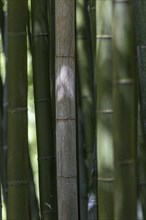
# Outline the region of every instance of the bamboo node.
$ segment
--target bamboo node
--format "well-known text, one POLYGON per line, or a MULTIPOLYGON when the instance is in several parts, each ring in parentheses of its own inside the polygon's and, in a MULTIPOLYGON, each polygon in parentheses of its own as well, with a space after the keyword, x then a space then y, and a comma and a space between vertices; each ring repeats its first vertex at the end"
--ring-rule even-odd
POLYGON ((134 84, 134 80, 132 79, 116 79, 118 80, 114 80, 113 83, 113 84, 117 85, 115 84, 120 85, 125 85, 134 84))
POLYGON ((36 99, 35 98, 34 103, 36 103, 49 102, 51 100, 47 99, 36 99))
POLYGON ((69 121, 69 120, 73 121, 77 120, 74 118, 56 118, 56 121, 69 121))
POLYGON ((104 35, 100 34, 102 35, 98 35, 97 34, 96 39, 101 39, 110 40, 114 37, 111 35, 104 35))
POLYGON ((38 157, 38 161, 44 160, 55 159, 57 157, 53 156, 45 156, 43 157, 38 157))
POLYGON ((120 161, 118 162, 117 160, 116 164, 119 165, 127 165, 125 166, 130 165, 136 164, 135 160, 122 160, 124 161, 120 161))
POLYGON ((12 186, 16 186, 27 185, 28 183, 28 181, 24 180, 17 180, 15 181, 8 181, 8 185, 12 186))
POLYGON ((56 58, 71 58, 75 59, 77 57, 70 55, 56 55, 56 58))
POLYGON ((57 176, 57 179, 76 179, 78 177, 74 176, 57 176))
POLYGON ((111 181, 111 183, 115 181, 115 179, 113 178, 107 178, 103 177, 99 177, 97 178, 99 182, 105 182, 110 183, 111 181))
POLYGON ((13 113, 11 114, 23 112, 27 112, 28 108, 23 107, 25 108, 19 107, 15 107, 17 108, 8 108, 8 112, 13 113))
POLYGON ((114 3, 130 3, 130 1, 128 0, 114 0, 114 3))
POLYGON ((48 36, 48 34, 49 33, 45 32, 40 33, 42 32, 38 33, 32 33, 31 36, 33 37, 37 37, 48 36))
POLYGON ((100 109, 102 110, 97 110, 97 113, 102 114, 113 114, 114 111, 111 109, 106 109, 104 110, 100 109))

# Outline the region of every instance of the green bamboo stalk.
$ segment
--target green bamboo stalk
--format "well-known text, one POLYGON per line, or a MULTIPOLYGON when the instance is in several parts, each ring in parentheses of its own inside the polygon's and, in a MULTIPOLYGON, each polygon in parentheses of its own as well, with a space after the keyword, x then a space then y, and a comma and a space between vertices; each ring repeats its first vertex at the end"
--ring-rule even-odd
POLYGON ((78 196, 77 187, 77 172, 76 149, 76 125, 75 102, 75 1, 65 0, 55 0, 55 23, 56 53, 55 57, 56 75, 55 79, 56 81, 56 136, 57 162, 57 181, 58 203, 58 219, 61 220, 78 220, 78 207, 77 194, 78 196))
MULTIPOLYGON (((3 136, 2 129, 3 113, 2 115, 3 111, 3 86, 1 76, 0 77, 0 219, 2 219, 2 201, 1 194, 2 196, 1 188, 3 181, 2 182, 3 164, 3 154, 2 150, 3 144, 3 136)), ((3 38, 4 28, 4 20, 3 5, 1 0, 0 2, 0 26, 2 38, 3 38)), ((3 52, 1 51, 0 51, 1 53, 3 52)), ((2 49, 2 46, 1 47, 2 49)))
POLYGON ((42 1, 32 0, 32 53, 33 69, 34 89, 35 109, 36 121, 37 143, 38 151, 39 173, 39 183, 40 197, 41 215, 42 219, 56 219, 57 215, 56 182, 56 156, 54 143, 53 130, 52 118, 51 103, 50 87, 49 68, 49 46, 48 29, 47 6, 47 0, 42 1))
MULTIPOLYGON (((77 123, 78 121, 77 128, 77 140, 78 152, 77 150, 78 156, 78 184, 79 196, 78 194, 79 202, 79 211, 80 219, 88 219, 88 192, 87 181, 88 183, 87 172, 86 162, 85 160, 86 156, 84 144, 84 132, 83 119, 83 115, 81 109, 82 109, 81 102, 81 96, 79 90, 79 85, 77 87, 78 92, 77 93, 77 103, 78 107, 77 114, 77 123)), ((78 78, 77 80, 77 84, 79 84, 79 80, 78 78)))
POLYGON ((113 191, 114 187, 114 159, 113 150, 114 152, 113 145, 113 111, 112 88, 112 77, 113 73, 112 60, 112 39, 113 35, 112 30, 113 5, 112 0, 96 0, 96 46, 96 69, 97 99, 97 150, 98 172, 98 213, 99 219, 104 219, 109 220, 114 219, 114 195, 113 191), (104 210, 106 206, 106 211, 104 210))
MULTIPOLYGON (((89 96, 89 85, 88 70, 89 72, 88 63, 87 50, 86 33, 85 18, 84 7, 85 1, 83 0, 77 0, 76 3, 76 52, 77 60, 76 58, 77 75, 76 80, 77 78, 77 91, 78 91, 77 95, 78 105, 77 109, 78 113, 78 154, 79 172, 78 170, 79 182, 79 194, 80 214, 80 218, 81 220, 86 219, 84 220, 88 219, 88 202, 89 182, 89 178, 91 171, 90 166, 92 158, 92 151, 88 150, 90 146, 89 143, 89 139, 87 144, 86 126, 87 128, 87 122, 86 118, 87 119, 89 114, 85 111, 88 110, 88 101, 90 97, 89 96), (87 166, 86 164, 86 159, 88 164, 87 166)), ((90 125, 89 123, 89 127, 91 127, 90 125)))
MULTIPOLYGON (((145 69, 146 71, 145 64, 146 55, 145 42, 146 44, 145 35, 146 28, 145 19, 146 5, 146 1, 139 1, 135 0, 135 6, 136 22, 136 26, 137 46, 137 57, 138 63, 139 83, 140 105, 139 109, 138 128, 138 150, 137 155, 138 159, 138 200, 140 204, 141 210, 141 214, 143 215, 143 219, 146 219, 146 207, 145 209, 146 201, 146 187, 145 183, 146 179, 146 171, 145 167, 146 163, 145 156, 146 130, 146 125, 145 127, 146 120, 146 116, 145 112, 146 108, 145 101, 146 95, 145 88, 146 78, 145 69)), ((139 205, 137 210, 138 214, 138 220, 139 218, 139 205)))
POLYGON ((135 89, 136 91, 135 70, 135 58, 134 25, 133 2, 132 0, 124 1, 114 0, 114 42, 113 51, 114 75, 113 79, 114 93, 114 144, 115 166, 115 183, 114 187, 115 195, 114 197, 115 201, 115 216, 114 216, 116 220, 130 220, 128 219, 136 220, 136 135, 136 111, 137 113, 136 104, 136 98, 137 100, 135 89))
POLYGON ((91 31, 92 41, 92 45, 93 57, 95 57, 96 49, 96 0, 89 0, 89 13, 90 17, 91 31))
POLYGON ((90 65, 90 71, 89 73, 92 80, 91 81, 92 101, 93 102, 92 107, 92 120, 94 132, 93 136, 94 140, 93 145, 94 145, 93 152, 92 173, 92 180, 91 178, 92 183, 90 187, 90 192, 88 204, 88 218, 92 220, 93 219, 98 218, 98 211, 97 204, 98 206, 97 189, 97 151, 97 145, 96 147, 97 141, 97 136, 96 132, 97 128, 96 121, 96 104, 97 100, 96 95, 97 97, 96 90, 96 0, 86 0, 86 18, 87 16, 86 22, 88 25, 86 23, 86 30, 87 40, 90 48, 88 50, 88 59, 92 64, 92 71, 91 69, 91 63, 90 65), (90 49, 90 53, 89 51, 90 49))
MULTIPOLYGON (((145 170, 146 164, 146 159, 145 155, 146 155, 145 141, 144 130, 142 116, 141 112, 141 108, 139 105, 138 120, 138 148, 137 152, 138 168, 138 200, 139 200, 142 211, 143 219, 146 219, 146 168, 145 170)), ((139 214, 139 209, 138 212, 139 214)))
MULTIPOLYGON (((8 192, 7 175, 7 163, 8 141, 7 133, 8 133, 8 101, 8 78, 7 63, 8 63, 6 60, 6 73, 4 85, 3 93, 3 145, 2 158, 3 162, 2 179, 3 197, 6 208, 6 212, 7 212, 8 204, 8 192)), ((6 53, 5 52, 7 58, 7 51, 6 53)), ((5 50, 6 52, 6 47, 5 50)))
MULTIPOLYGON (((1 177, 2 185, 3 197, 6 208, 7 209, 7 174, 7 143, 6 145, 7 140, 6 133, 7 133, 6 129, 7 125, 7 119, 6 121, 7 115, 7 105, 6 101, 7 97, 6 78, 8 77, 5 77, 5 82, 3 88, 0 93, 3 94, 3 111, 2 109, 3 115, 3 119, 2 125, 3 129, 2 140, 3 144, 2 149, 1 155, 2 153, 2 166, 1 177)), ((1 47, 3 52, 4 52, 6 58, 6 19, 6 12, 4 16, 3 3, 4 2, 0 1, 0 24, 2 39, 2 43, 1 47)), ((7 73, 7 68, 6 71, 7 73)), ((2 84, 2 81, 1 82, 2 84)))
POLYGON ((8 211, 8 219, 13 219, 18 220, 22 219, 25 220, 29 219, 28 200, 28 163, 27 132, 27 38, 26 33, 27 11, 27 1, 22 0, 18 1, 9 0, 8 3, 8 147, 8 211))
MULTIPOLYGON (((49 28, 49 46, 49 54, 50 58, 49 60, 50 76, 50 81, 51 95, 52 107, 53 121, 53 125, 55 125, 55 2, 56 1, 48 0, 48 12, 49 28)), ((54 133, 55 131, 55 126, 54 127, 54 133)))
POLYGON ((2 180, 3 176, 2 178, 3 170, 3 151, 2 153, 3 147, 3 125, 2 127, 3 123, 3 85, 1 75, 0 77, 0 219, 2 220, 2 194, 1 187, 3 186, 2 183, 3 183, 2 180))
MULTIPOLYGON (((88 196, 90 197, 93 190, 92 188, 93 182, 93 178, 92 174, 93 168, 93 162, 94 140, 94 130, 93 109, 94 111, 93 104, 93 73, 92 52, 92 48, 90 48, 91 43, 90 34, 90 22, 87 9, 88 5, 88 1, 82 0, 78 0, 76 6, 76 40, 77 68, 79 81, 78 84, 80 88, 80 99, 81 104, 79 108, 79 115, 83 120, 78 123, 82 123, 82 128, 84 132, 82 139, 85 142, 79 144, 79 158, 80 162, 79 162, 80 194, 81 192, 84 194, 80 195, 80 219, 88 219, 87 210, 87 200, 88 196), (83 181, 83 178, 87 178, 85 179, 83 181), (83 187, 83 182, 85 183, 83 187)), ((78 134, 79 138, 83 134, 78 134)))

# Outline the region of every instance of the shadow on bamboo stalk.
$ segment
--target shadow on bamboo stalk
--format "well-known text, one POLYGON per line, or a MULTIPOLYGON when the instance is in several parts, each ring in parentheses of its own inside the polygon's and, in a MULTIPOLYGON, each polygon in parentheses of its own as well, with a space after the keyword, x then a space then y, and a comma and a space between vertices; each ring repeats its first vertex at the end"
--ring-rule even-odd
POLYGON ((56 175, 56 155, 54 139, 53 126, 53 117, 52 110, 50 82, 49 61, 49 39, 47 11, 47 1, 42 1, 32 0, 32 51, 33 71, 33 75, 35 110, 36 123, 37 141, 38 156, 39 172, 39 185, 40 197, 41 217, 44 219, 53 219, 53 220, 57 218, 57 198, 56 175))
POLYGON ((138 144, 137 151, 138 169, 138 204, 139 204, 137 212, 137 218, 140 219, 146 219, 146 208, 145 210, 146 204, 146 168, 145 170, 146 164, 146 159, 145 154, 146 156, 146 151, 145 142, 146 144, 144 133, 143 121, 141 112, 141 108, 139 105, 138 118, 138 144))
POLYGON ((137 111, 137 103, 136 90, 137 88, 136 83, 135 46, 134 22, 133 5, 131 0, 122 3, 118 0, 114 0, 114 41, 113 50, 114 72, 113 82, 114 92, 114 139, 115 179, 115 183, 114 187, 115 195, 114 197, 115 201, 115 208, 114 215, 115 219, 122 220, 124 219, 127 220, 131 219, 136 220, 137 216, 136 209, 136 204, 137 190, 136 185, 137 181, 136 168, 136 140, 137 134, 136 129, 137 117, 136 119, 137 111))
POLYGON ((27 135, 28 131, 27 112, 27 36, 26 32, 27 14, 27 1, 17 1, 10 0, 8 3, 8 68, 8 147, 8 187, 8 219, 29 219, 28 192, 28 154, 27 135), (18 60, 18 53, 19 55, 19 63, 18 60))

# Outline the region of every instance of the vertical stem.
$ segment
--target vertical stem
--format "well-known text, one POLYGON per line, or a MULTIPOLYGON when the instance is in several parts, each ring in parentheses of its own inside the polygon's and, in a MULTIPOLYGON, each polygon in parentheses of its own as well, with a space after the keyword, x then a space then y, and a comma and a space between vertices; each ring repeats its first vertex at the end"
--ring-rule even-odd
POLYGON ((96 0, 89 0, 89 13, 90 17, 91 31, 92 43, 93 59, 95 58, 96 46, 96 0))
MULTIPOLYGON (((137 152, 138 168, 138 200, 140 203, 140 205, 142 212, 143 219, 146 219, 146 184, 145 186, 146 180, 146 154, 145 139, 143 126, 141 114, 141 106, 139 106, 138 117, 138 148, 137 152)), ((137 210, 138 212, 139 215, 139 210, 137 210)))
POLYGON ((114 65, 114 75, 113 79, 114 93, 114 142, 115 164, 115 187, 114 185, 115 193, 115 216, 114 216, 116 220, 130 220, 128 219, 136 220, 136 135, 136 124, 137 120, 136 116, 137 108, 136 110, 137 103, 135 103, 137 98, 135 94, 136 94, 136 86, 135 75, 136 77, 135 68, 135 57, 134 26, 133 1, 131 0, 124 1, 114 0, 114 44, 113 51, 114 55, 113 59, 114 65))
POLYGON ((78 212, 77 189, 77 172, 76 149, 76 125, 75 102, 75 1, 65 0, 55 0, 55 8, 56 18, 55 22, 56 32, 56 57, 55 61, 56 65, 56 135, 57 157, 57 178, 58 200, 58 216, 59 220, 78 220, 78 212))
POLYGON ((97 158, 98 164, 98 200, 99 202, 98 207, 98 211, 99 219, 105 219, 107 220, 114 219, 114 195, 113 191, 114 187, 114 160, 113 150, 114 152, 113 145, 113 111, 112 88, 112 75, 113 70, 112 63, 112 22, 113 12, 112 8, 113 4, 112 5, 112 0, 96 0, 96 46, 96 73, 97 95, 97 150, 98 160, 97 158), (106 211, 104 210, 106 206, 106 211))
POLYGON ((8 3, 8 147, 9 145, 8 152, 8 219, 11 219, 20 220, 18 219, 29 220, 28 199, 28 165, 27 130, 28 125, 27 124, 27 37, 26 33, 27 11, 27 1, 21 0, 17 1, 9 0, 8 3))
POLYGON ((79 169, 78 173, 79 179, 79 191, 80 213, 80 219, 88 219, 88 200, 89 184, 89 180, 91 176, 92 153, 91 148, 92 150, 90 143, 91 143, 91 139, 90 138, 92 133, 92 129, 90 117, 90 109, 89 104, 91 101, 91 96, 89 86, 90 78, 88 77, 89 65, 88 67, 87 46, 86 34, 85 17, 84 9, 85 1, 83 0, 77 0, 76 5, 76 53, 77 57, 76 61, 77 73, 76 81, 77 79, 77 97, 78 105, 77 109, 78 113, 77 115, 78 121, 78 155, 79 169), (89 133, 89 129, 86 127, 91 128, 89 133))
MULTIPOLYGON (((145 185, 146 177, 146 156, 145 158, 146 149, 145 145, 146 141, 146 102, 145 104, 146 96, 146 92, 145 88, 146 80, 146 67, 145 63, 146 57, 146 46, 145 48, 146 42, 145 36, 146 30, 145 16, 146 10, 146 1, 144 0, 140 0, 142 1, 135 0, 136 27, 137 45, 137 56, 138 64, 139 84, 139 91, 140 97, 139 101, 140 103, 139 112, 138 117, 139 115, 138 122, 138 149, 137 153, 138 165, 138 200, 142 209, 142 214, 144 219, 146 219, 146 183, 145 185)), ((138 213, 139 215, 139 211, 138 209, 138 213)))
MULTIPOLYGON (((3 127, 2 129, 3 122, 2 124, 3 120, 3 86, 1 76, 0 77, 0 219, 2 219, 2 196, 1 198, 2 193, 1 191, 1 187, 3 187, 3 127)), ((0 2, 0 24, 1 34, 3 41, 2 39, 2 43, 4 46, 3 42, 4 44, 4 19, 3 4, 1 0, 0 2)), ((3 47, 1 46, 0 46, 1 49, 3 47)), ((3 52, 1 51, 0 51, 1 54, 3 52)))
POLYGON ((40 197, 41 215, 42 219, 50 219, 55 220, 57 217, 57 205, 56 168, 56 156, 54 143, 53 130, 52 112, 51 105, 50 84, 49 67, 49 36, 48 29, 47 6, 47 0, 42 1, 36 0, 32 0, 32 49, 33 71, 34 88, 35 108, 36 124, 37 140, 38 153, 39 171, 39 181, 40 197))
POLYGON ((2 182, 3 176, 2 177, 3 173, 3 151, 2 153, 3 147, 3 125, 2 127, 3 123, 3 85, 2 80, 0 75, 0 220, 2 219, 2 194, 1 187, 3 186, 2 182))
POLYGON ((50 59, 49 59, 50 77, 50 81, 51 99, 52 112, 53 122, 53 129, 55 134, 55 1, 49 0, 48 1, 48 7, 49 25, 49 53, 50 59))

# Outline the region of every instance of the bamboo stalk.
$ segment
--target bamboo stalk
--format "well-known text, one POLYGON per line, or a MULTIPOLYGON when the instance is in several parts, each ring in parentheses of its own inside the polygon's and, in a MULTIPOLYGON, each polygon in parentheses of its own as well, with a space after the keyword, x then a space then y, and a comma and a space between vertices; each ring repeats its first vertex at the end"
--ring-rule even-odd
POLYGON ((3 123, 3 85, 1 75, 0 78, 0 219, 2 220, 2 195, 1 186, 3 186, 3 180, 2 182, 3 176, 2 176, 3 174, 3 151, 2 153, 3 147, 3 125, 2 127, 3 123))
POLYGON ((113 111, 112 88, 112 77, 113 73, 112 60, 112 27, 113 5, 112 0, 102 0, 104 1, 97 0, 96 3, 96 64, 96 68, 97 100, 97 144, 98 178, 98 213, 99 219, 104 219, 108 220, 114 219, 114 173, 113 136, 113 111), (105 36, 109 36, 106 39, 105 36), (106 211, 104 210, 106 206, 106 211))
MULTIPOLYGON (((140 105, 139 109, 138 126, 138 150, 137 154, 138 164, 138 199, 140 203, 141 208, 143 217, 143 219, 146 219, 146 207, 145 209, 146 201, 146 183, 145 185, 146 179, 146 171, 145 167, 146 163, 145 153, 146 133, 146 125, 145 127, 146 120, 146 116, 145 112, 146 110, 145 101, 146 95, 145 88, 146 78, 145 73, 146 69, 145 65, 146 53, 145 43, 146 43, 145 37, 146 29, 145 19, 146 5, 146 1, 139 1, 135 0, 135 6, 136 22, 136 26, 137 46, 137 57, 138 63, 139 83, 140 105)), ((138 213, 139 215, 139 211, 138 209, 138 213)))
POLYGON ((92 62, 92 69, 90 63, 90 71, 89 73, 92 80, 91 81, 92 101, 93 102, 92 109, 92 124, 94 131, 93 138, 94 140, 93 145, 93 149, 92 176, 92 183, 90 189, 90 194, 88 204, 88 218, 92 220, 93 219, 98 218, 98 204, 97 185, 98 185, 97 180, 97 136, 96 132, 97 128, 96 121, 96 104, 97 100, 96 87, 96 0, 87 0, 85 1, 86 7, 86 32, 89 50, 88 48, 88 58, 90 62, 91 64, 92 62))
POLYGON ((48 10, 49 28, 49 46, 50 44, 49 51, 49 57, 50 57, 49 61, 50 75, 50 82, 51 94, 52 110, 53 126, 54 134, 55 132, 55 1, 49 0, 48 3, 48 10))
MULTIPOLYGON (((2 153, 1 151, 2 159, 2 166, 1 177, 2 185, 3 197, 6 208, 6 213, 7 211, 7 190, 8 192, 7 185, 7 148, 7 127, 7 90, 7 78, 5 75, 5 82, 1 91, 1 96, 3 93, 3 100, 2 109, 3 107, 2 113, 3 111, 2 120, 2 146, 2 153)), ((7 36, 6 31, 7 33, 7 24, 6 26, 7 20, 6 13, 4 14, 3 6, 3 2, 1 0, 0 3, 0 24, 2 39, 2 50, 6 58, 7 54, 6 43, 7 36)), ((7 74, 7 66, 5 63, 6 71, 6 76, 7 74)), ((2 80, 1 78, 1 82, 2 84, 2 80)))
MULTIPOLYGON (((8 192, 7 175, 7 165, 8 147, 8 115, 8 83, 8 73, 7 66, 8 68, 8 64, 7 60, 5 65, 6 67, 6 73, 4 85, 3 92, 4 93, 3 96, 3 147, 2 151, 3 157, 3 168, 2 179, 3 197, 6 208, 6 212, 7 212, 8 204, 8 192)), ((7 56, 7 49, 5 48, 6 61, 7 59, 8 61, 7 56)))
POLYGON ((27 1, 17 1, 10 0, 8 3, 8 147, 9 145, 8 152, 8 219, 13 219, 17 220, 22 219, 26 220, 29 219, 28 202, 28 163, 27 132, 27 38, 26 33, 27 11, 27 1))
POLYGON ((84 144, 85 138, 84 140, 85 133, 84 135, 83 117, 81 102, 80 86, 78 74, 77 72, 76 82, 77 94, 77 100, 76 102, 78 107, 77 108, 77 113, 76 115, 78 124, 77 125, 77 146, 78 152, 77 150, 78 158, 77 156, 78 164, 78 189, 79 193, 78 197, 79 201, 79 213, 80 219, 88 219, 88 192, 87 181, 88 183, 87 173, 86 160, 85 162, 86 156, 84 144))
POLYGON ((137 100, 135 89, 136 91, 135 70, 135 65, 134 30, 134 22, 133 5, 133 1, 129 0, 125 1, 114 0, 114 44, 113 49, 114 75, 113 79, 114 95, 114 143, 115 165, 115 183, 114 187, 115 191, 115 216, 114 216, 116 220, 130 220, 128 219, 136 220, 136 135, 136 115, 137 109, 136 98, 137 100))
MULTIPOLYGON (((0 75, 0 219, 2 219, 2 196, 1 185, 3 189, 3 131, 2 127, 3 123, 3 85, 2 80, 0 75)), ((3 4, 1 0, 0 3, 0 27, 1 31, 2 41, 3 47, 4 45, 4 19, 3 4)), ((1 51, 0 51, 1 53, 3 52, 1 51)), ((2 49, 2 46, 1 47, 2 49)))
MULTIPOLYGON (((143 219, 146 219, 146 168, 145 170, 146 164, 146 156, 145 139, 144 132, 143 123, 141 115, 141 110, 139 105, 138 124, 138 148, 137 152, 138 168, 138 200, 139 200, 142 212, 143 219)), ((138 209, 138 213, 139 215, 139 211, 138 209)))
POLYGON ((96 51, 96 0, 89 0, 89 8, 88 6, 90 18, 91 29, 92 43, 93 59, 94 59, 96 51))
POLYGON ((57 181, 58 203, 58 220, 65 220, 78 220, 77 181, 77 172, 76 149, 76 125, 75 102, 75 1, 65 0, 55 0, 55 13, 56 53, 55 63, 56 67, 56 78, 55 76, 56 83, 56 136, 57 158, 57 181))
MULTIPOLYGON (((87 119, 89 122, 89 127, 91 127, 90 121, 90 117, 88 107, 88 101, 92 99, 91 98, 89 87, 89 83, 88 72, 89 71, 88 64, 87 50, 86 33, 85 18, 84 7, 85 1, 81 0, 77 0, 76 5, 76 54, 77 58, 76 62, 77 70, 77 78, 76 76, 77 84, 77 95, 78 105, 77 109, 78 113, 78 154, 79 172, 78 170, 79 182, 79 191, 80 213, 80 219, 88 219, 88 202, 89 186, 89 182, 91 170, 90 168, 92 157, 92 151, 89 149, 91 148, 89 140, 87 136, 87 119), (88 164, 86 166, 86 160, 88 164)), ((90 136, 90 131, 89 133, 89 138, 90 136)))
POLYGON ((49 40, 47 10, 47 1, 40 1, 32 0, 32 51, 33 69, 34 89, 35 107, 37 139, 38 154, 39 172, 39 183, 40 195, 41 217, 44 219, 56 219, 57 215, 56 182, 56 159, 53 132, 51 101, 50 89, 49 66, 49 40))

